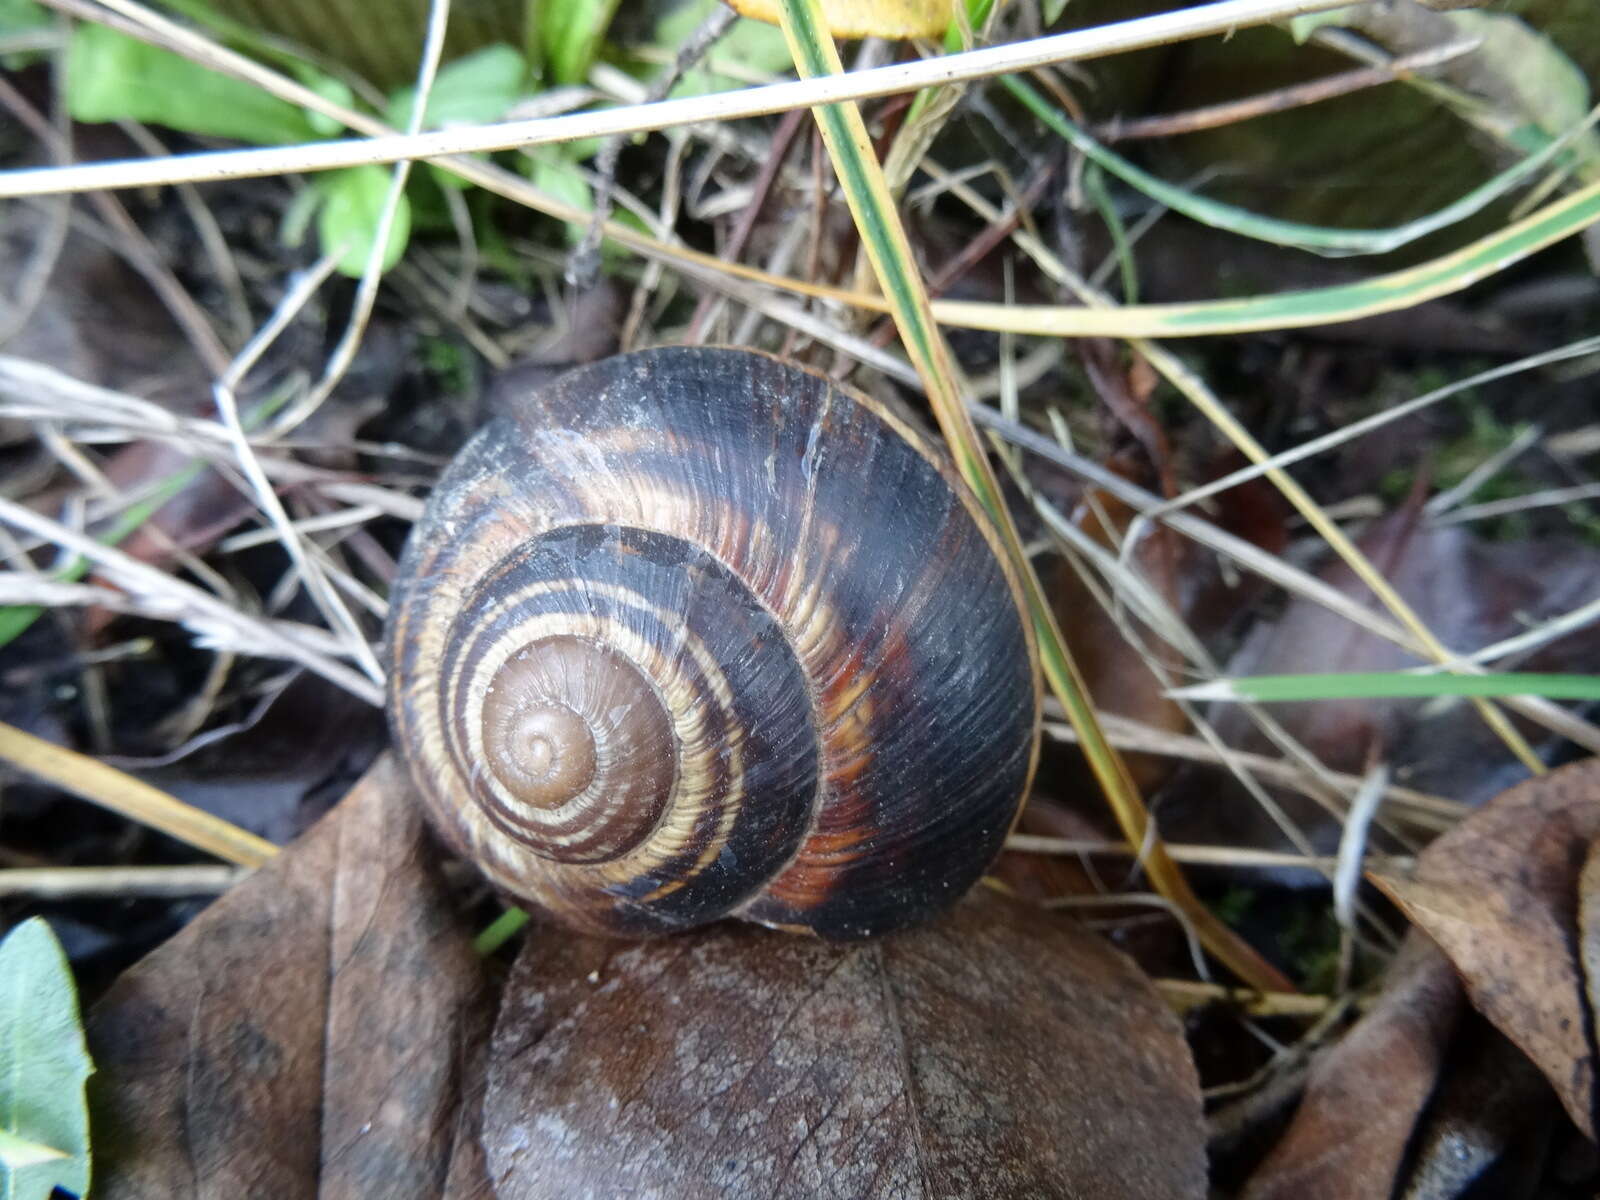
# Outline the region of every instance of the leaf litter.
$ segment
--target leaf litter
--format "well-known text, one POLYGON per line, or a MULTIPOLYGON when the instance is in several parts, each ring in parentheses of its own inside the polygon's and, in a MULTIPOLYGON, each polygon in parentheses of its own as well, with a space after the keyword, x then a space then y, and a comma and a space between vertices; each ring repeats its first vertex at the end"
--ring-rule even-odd
MULTIPOLYGON (((738 1080, 730 1093, 718 1092, 726 1066, 704 1053, 684 1052, 688 1078, 710 1093, 700 1110, 673 1101, 684 1081, 616 1051, 636 1024, 660 1040, 641 1044, 638 1057, 672 1055, 686 1039, 701 1048, 733 1030, 748 1040, 733 1049, 738 1062, 787 1106, 798 1090, 783 1082, 799 1071, 808 1080, 839 1071, 829 1033, 866 1065, 853 1100, 874 1098, 899 1107, 882 1110, 938 1133, 909 1159, 884 1152, 886 1178, 960 1179, 972 1128, 1021 1150, 1006 1156, 1019 1195, 1094 1190, 1097 1178, 1115 1178, 1141 1189, 1129 1194, 1202 1195, 1194 1066, 1151 987, 1133 968, 1064 920, 1027 914, 983 897, 962 912, 955 925, 869 952, 782 942, 755 930, 717 931, 674 948, 624 948, 555 941, 537 930, 526 945, 504 991, 495 1039, 488 1039, 498 967, 458 953, 482 916, 431 864, 437 851, 396 799, 405 785, 383 764, 320 824, 129 974, 96 1008, 90 1029, 115 1075, 103 1081, 107 1145, 121 1163, 97 1186, 105 1195, 186 1195, 185 1173, 270 1182, 282 1194, 406 1194, 390 1186, 443 1187, 445 1195, 537 1194, 539 1174, 557 1155, 530 1162, 525 1149, 538 1139, 580 1160, 593 1146, 573 1145, 554 1126, 525 1128, 530 1102, 551 1117, 571 1105, 604 1130, 613 1118, 598 1080, 576 1070, 553 1097, 549 1073, 508 1068, 520 1064, 607 1062, 616 1072, 643 1071, 632 1080, 642 1113, 693 1124, 682 1138, 703 1149, 709 1165, 750 1116, 737 1110, 738 1080), (673 995, 715 995, 732 1022, 700 1020, 667 1027, 651 1004, 663 979, 673 995), (977 1080, 1020 1078, 1038 1111, 999 1114, 964 1101, 989 1089, 977 1080), (1061 1079, 1030 1074, 1021 1050, 1057 1046, 1082 1078, 1061 1079), (788 1011, 758 998, 819 982, 777 1035, 771 1022, 788 1011), (1063 1022, 1062 1011, 1087 1010, 1100 1016, 1099 1034, 1063 1022), (886 1010, 912 1030, 895 1060, 893 1031, 886 1031, 886 1010)), ((1512 864, 1463 849, 1448 870, 1425 855, 1415 874, 1382 879, 1416 921, 1459 933, 1483 920, 1500 940, 1527 935, 1512 963, 1553 984, 1543 994, 1508 996, 1491 963, 1437 932, 1448 957, 1413 933, 1378 997, 1234 996, 1220 983, 1192 980, 1181 930, 1166 912, 1137 909, 1140 847, 1122 847, 1129 868, 1112 879, 1075 859, 1014 855, 1006 877, 1027 893, 1052 900, 1133 901, 1097 920, 1146 970, 1183 974, 1191 997, 1210 997, 1211 1007, 1190 1010, 1195 1042, 1222 1024, 1261 1050, 1304 1032, 1305 1013, 1323 1013, 1329 1028, 1315 1026, 1305 1045, 1319 1044, 1343 1023, 1334 1021, 1353 998, 1368 1010, 1345 1037, 1317 1057, 1290 1132, 1256 1175, 1258 1194, 1455 1196, 1489 1178, 1583 1178, 1583 1163, 1557 1129, 1541 1143, 1528 1127, 1547 1121, 1555 1088, 1572 1111, 1592 1089, 1593 881, 1567 884, 1557 869, 1560 846, 1582 841, 1539 808, 1529 817, 1546 832, 1524 842, 1532 867, 1515 879, 1512 864), (1467 978, 1466 993, 1491 1021, 1464 1010, 1455 970, 1467 978), (1566 966, 1551 968, 1561 937, 1569 938, 1566 966), (1554 897, 1576 895, 1564 924, 1554 897), (1455 867, 1479 894, 1460 894, 1455 867), (1575 1011, 1581 1036, 1575 1040, 1570 1015, 1575 1011)), ((1475 539, 1461 530, 1396 529, 1380 524, 1365 544, 1445 643, 1463 649, 1516 636, 1594 592, 1593 548, 1475 539)), ((1438 712, 1324 710, 1296 731, 1314 765, 1293 758, 1275 763, 1296 790, 1327 788, 1315 759, 1361 778, 1372 750, 1400 765, 1404 783, 1478 802, 1499 789, 1507 759, 1471 716, 1442 735, 1438 712)), ((459 246, 459 254, 441 253, 419 225, 411 252, 391 277, 394 298, 419 310, 435 353, 440 345, 434 330, 448 329, 495 363, 513 357, 528 278, 513 287, 499 274, 519 253, 539 262, 547 286, 560 270, 559 253, 508 223, 512 245, 459 246)), ((128 547, 137 560, 175 575, 209 564, 219 535, 236 522, 246 493, 226 479, 236 464, 203 439, 200 420, 177 402, 175 426, 184 435, 147 441, 141 428, 124 452, 101 460, 78 424, 52 446, 67 460, 89 446, 90 457, 122 491, 141 492, 209 444, 205 471, 128 547)), ((1254 623, 1251 646, 1277 638, 1269 653, 1332 646, 1388 665, 1415 661, 1381 640, 1330 623, 1325 610, 1296 595, 1274 625, 1260 606, 1265 589, 1244 589, 1227 566, 1183 540, 1178 585, 1204 595, 1176 606, 1207 647, 1224 646, 1254 623)), ((1171 745, 1199 746, 1135 650, 1126 649, 1126 614, 1087 626, 1083 635, 1104 652, 1094 665, 1098 696, 1114 683, 1130 684, 1118 707, 1140 720, 1145 742, 1168 746, 1142 765, 1147 783, 1168 792, 1159 811, 1164 834, 1173 802, 1187 795, 1213 814, 1221 808, 1211 768, 1171 781, 1171 745)), ((1341 340, 1355 348, 1329 373, 1335 387, 1361 394, 1358 374, 1371 346, 1404 347, 1403 353, 1527 351, 1548 335, 1538 324, 1500 321, 1491 308, 1435 304, 1378 325, 1313 331, 1308 340, 1341 340)), ((762 223, 752 222, 751 257, 771 255, 775 271, 810 222, 810 278, 848 282, 854 242, 822 232, 842 228, 840 210, 815 191, 826 185, 826 165, 797 138, 792 162, 774 164, 770 207, 762 223)), ((1002 277, 996 255, 986 262, 952 260, 955 291, 1007 300, 1014 269, 1024 294, 1050 300, 1050 272, 1036 278, 1026 267, 1025 239, 1043 233, 1055 248, 1097 250, 1094 223, 1048 189, 1030 193, 1029 211, 983 232, 997 246, 1011 239, 1002 277)), ((323 446, 261 455, 274 472, 315 462, 324 476, 271 477, 306 506, 294 511, 305 519, 342 519, 332 490, 324 485, 363 486, 373 459, 353 450, 358 428, 371 434, 359 404, 336 413, 323 446)), ((669 172, 684 168, 689 196, 683 212, 740 213, 739 189, 747 187, 756 140, 717 131, 717 158, 695 161, 694 141, 701 133, 673 133, 669 172)), ((1243 261, 1205 238, 1185 256, 1161 249, 1185 236, 1167 221, 1137 243, 1139 281, 1151 295, 1215 295, 1229 288, 1217 266, 1243 261)), ((575 318, 573 335, 628 339, 671 335, 675 277, 619 275, 603 321, 575 318)), ((850 367, 808 340, 819 327, 825 336, 849 335, 814 319, 805 333, 782 329, 711 289, 694 298, 709 320, 695 336, 762 340, 837 371, 850 367)), ((326 803, 327 780, 320 790, 290 782, 284 796, 255 790, 244 764, 239 787, 223 779, 216 806, 283 841, 326 803)), ((353 519, 349 534, 328 539, 360 567, 340 583, 353 594, 366 587, 375 618, 396 530, 353 519)), ((337 334, 338 306, 313 307, 267 375, 293 390, 293 368, 321 352, 321 336, 337 334)), ((794 1162, 813 1173, 784 1178, 814 1181, 854 1110, 808 1111, 794 1162)), ((1139 459, 1151 440, 1112 421, 1085 429, 1081 410, 1069 409, 1072 431, 1099 460, 1139 459)), ((1109 844, 1100 812, 1087 803, 1039 806, 1037 829, 1059 838, 1109 844)), ((415 403, 378 426, 408 429, 405 440, 434 452, 453 439, 436 432, 454 422, 476 423, 461 412, 415 403)), ((1241 343, 1238 364, 1205 360, 1241 396, 1292 376, 1261 371, 1262 356, 1286 349, 1262 339, 1241 343)), ((1079 384, 1061 364, 1072 356, 1030 358, 1046 365, 1023 383, 1025 413, 1048 410, 1079 384)), ((126 750, 128 729, 87 723, 76 707, 46 712, 54 733, 126 750)), ((92 613, 90 651, 127 630, 130 612, 161 616, 147 599, 131 596, 92 613)), ((929 245, 971 245, 972 220, 947 199, 925 211, 929 245)), ((361 379, 362 404, 401 400, 419 386, 415 373, 380 370, 361 379)), ((1135 570, 1172 598, 1167 557, 1158 542, 1140 541, 1128 556, 1135 570)), ((98 365, 31 350, 69 375, 139 392, 138 374, 97 378, 98 365)), ((1403 822, 1374 836, 1384 852, 1419 848, 1430 826, 1403 822)), ((220 703, 168 728, 214 732, 240 714, 220 703)), ((246 603, 255 585, 271 591, 265 611, 277 613, 291 589, 247 562, 246 603)), ((1294 1054, 1202 1054, 1208 1072, 1225 1060, 1232 1084, 1244 1062, 1290 1062, 1294 1054)), ((950 127, 977 117, 1003 131, 1009 116, 973 104, 985 89, 975 84, 950 127)), ((1155 461, 1156 473, 1207 477, 1195 462, 1207 451, 1181 446, 1177 462, 1155 461)), ((1227 863, 1229 851, 1247 844, 1202 825, 1205 859, 1227 863)), ((1144 433, 1192 433, 1169 421, 1160 392, 1138 400, 1159 418, 1144 433)), ((1114 557, 1129 536, 1130 521, 1116 511, 1099 548, 1114 557)), ((379 366, 420 353, 411 329, 384 347, 379 366)), ((684 218, 676 234, 724 236, 719 216, 684 218)), ((1583 112, 1571 95, 1552 111, 1547 136, 1558 134, 1583 112)), ((244 273, 254 288, 283 269, 272 258, 246 259, 244 273)), ((1260 543, 1284 552, 1281 514, 1262 514, 1260 543)), ((1549 653, 1570 665, 1588 654, 1582 639, 1552 646, 1549 653)), ((1015 387, 1009 348, 1002 345, 995 388, 1015 387)), ((753 1155, 722 1166, 735 1179, 754 1177, 759 1165, 753 1155)), ((1332 568, 1321 576, 1359 603, 1365 594, 1332 568)), ((1489 88, 1508 113, 1542 103, 1489 88)), ((93 603, 118 581, 106 574, 74 603, 93 603)), ((1139 202, 1113 192, 1101 203, 1137 217, 1139 202)), ((1150 661, 1169 671, 1177 664, 1169 647, 1145 648, 1150 661)), ((1304 542, 1289 546, 1286 579, 1308 558, 1304 542)), ((165 334, 168 363, 188 362, 189 351, 165 334)), ((585 297, 564 297, 549 314, 578 314, 585 297)), ((993 348, 987 340, 962 346, 987 367, 993 348)), ((40 445, 50 445, 48 424, 31 415, 18 445, 37 424, 40 445)), ((291 702, 319 713, 331 704, 316 692, 291 702)), ((1205 515, 1229 526, 1229 492, 1205 515)), ((1291 1101, 1295 1075, 1287 1066, 1274 1081, 1291 1101)), ((240 572, 202 579, 209 588, 240 583, 240 572)), ((1266 273, 1275 281, 1297 268, 1272 258, 1266 273)), ((208 675, 206 692, 238 668, 224 664, 208 675)), ((372 751, 363 741, 340 769, 358 766, 372 751)), ((1593 840, 1583 844, 1570 865, 1578 880, 1593 840)), ((1285 752, 1229 729, 1228 741, 1285 752)), ((1065 772, 1052 799, 1076 799, 1065 772)), ((408 64, 393 61, 387 86, 404 80, 408 64)), ((1083 592, 1066 600, 1068 610, 1099 602, 1083 592)), ((616 1135, 648 1148, 650 1140, 629 1127, 616 1135)), ((625 1154, 596 1169, 635 1170, 625 1154)), ((393 332, 381 313, 371 332, 378 340, 393 332)), ((402 494, 380 511, 405 517, 402 494)), ((509 72, 496 75, 495 95, 512 87, 509 72)), ((1324 479, 1319 500, 1345 495, 1324 479)), ((949 134, 920 151, 945 154, 949 134)), ((1105 343, 1112 379, 1120 349, 1105 343)), ((218 217, 237 231, 229 199, 218 217)), ((781 1149, 794 1130, 778 1130, 771 1145, 781 1149)), ((1253 414, 1266 428, 1278 419, 1269 410, 1253 414)), ((1552 81, 1570 91, 1570 76, 1552 72, 1552 81)), ((1071 179, 1052 163, 1044 178, 1071 179)), ((254 730, 256 717, 240 720, 240 734, 254 730)), ((1238 896, 1215 891, 1219 909, 1238 896)), ((883 106, 890 143, 893 103, 883 106)), ((259 237, 240 237, 235 244, 254 249, 259 237)), ((1282 357, 1300 362, 1296 340, 1282 357)), ((641 163, 655 161, 636 148, 627 152, 641 163)))

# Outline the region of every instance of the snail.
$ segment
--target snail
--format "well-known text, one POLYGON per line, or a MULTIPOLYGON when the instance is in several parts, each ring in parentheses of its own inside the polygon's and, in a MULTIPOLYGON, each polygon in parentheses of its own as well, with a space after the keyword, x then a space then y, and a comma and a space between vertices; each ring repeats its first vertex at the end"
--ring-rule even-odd
POLYGON ((729 916, 847 941, 919 924, 955 902, 993 861, 1013 823, 1037 762, 1040 683, 1019 582, 998 536, 937 447, 897 410, 757 351, 677 347, 627 354, 575 370, 506 404, 445 470, 405 548, 392 596, 388 640, 391 729, 434 826, 500 890, 542 914, 587 933, 633 936, 671 932, 729 916))

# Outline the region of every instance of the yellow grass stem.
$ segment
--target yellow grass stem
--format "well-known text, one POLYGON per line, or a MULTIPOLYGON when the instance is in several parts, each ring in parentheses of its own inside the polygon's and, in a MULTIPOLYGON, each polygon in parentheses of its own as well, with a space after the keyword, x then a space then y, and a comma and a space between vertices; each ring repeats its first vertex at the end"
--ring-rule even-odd
POLYGON ((270 860, 277 852, 276 845, 228 822, 189 805, 113 767, 0 722, 0 757, 23 771, 100 806, 155 829, 228 862, 257 868, 270 860))
MULTIPOLYGON (((1290 983, 1202 904, 1156 834, 1147 810, 1120 756, 1101 731, 1079 670, 1069 653, 1018 536, 960 394, 956 365, 937 325, 908 240, 857 105, 848 102, 816 108, 817 120, 878 280, 890 304, 903 341, 923 383, 959 470, 1004 537, 1024 587, 1045 676, 1076 730, 1087 759, 1128 841, 1145 849, 1143 863, 1152 884, 1192 926, 1200 940, 1217 958, 1254 987, 1269 991, 1293 990, 1290 983)), ((784 0, 783 28, 800 75, 808 78, 844 72, 833 43, 826 33, 818 0, 784 0)))

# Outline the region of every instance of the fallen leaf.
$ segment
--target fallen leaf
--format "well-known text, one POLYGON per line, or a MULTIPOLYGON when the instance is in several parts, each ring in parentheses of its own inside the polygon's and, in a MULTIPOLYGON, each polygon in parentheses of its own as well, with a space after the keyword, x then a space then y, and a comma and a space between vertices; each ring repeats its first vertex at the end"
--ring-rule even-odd
POLYGON ((845 948, 746 927, 720 927, 661 942, 628 945, 549 934, 530 937, 508 981, 490 1057, 482 1136, 499 1200, 578 1196, 738 1197, 1202 1197, 1206 1186, 1198 1080, 1176 1019, 1129 960, 1066 921, 983 893, 928 929, 845 948))
POLYGON ((1530 1197, 1546 1194, 1535 1189, 1542 1175, 1549 1130, 1556 1113, 1555 1099, 1547 1082, 1521 1051, 1479 1018, 1473 1017, 1458 1034, 1450 1050, 1450 1069, 1414 1139, 1411 1162, 1400 1200, 1454 1200, 1463 1196, 1530 1197))
POLYGON ((454 1133, 464 1046, 483 998, 482 968, 435 869, 439 855, 425 833, 403 771, 386 755, 322 822, 121 978, 90 1014, 89 1040, 101 1069, 91 1093, 96 1133, 96 1200, 213 1196, 438 1197, 454 1133))
POLYGON ((1389 970, 1381 997, 1347 1035, 1317 1059, 1290 1126, 1254 1174, 1244 1194, 1247 1200, 1354 1200, 1391 1195, 1417 1121, 1434 1090, 1461 1004, 1461 988, 1449 961, 1426 935, 1414 930, 1389 970))
POLYGON ((1577 899, 1579 875, 1590 845, 1600 833, 1600 759, 1587 759, 1509 789, 1424 850, 1411 877, 1375 872, 1370 877, 1451 957, 1474 1005, 1545 1073, 1576 1125, 1593 1139, 1595 1132, 1595 1053, 1578 957, 1577 899))
POLYGON ((90 1182, 90 1143, 83 1084, 94 1068, 85 1047, 73 977, 60 944, 45 921, 37 918, 17 924, 0 942, 0 1195, 9 1200, 46 1200, 57 1186, 84 1194, 90 1182))
POLYGON ((1600 995, 1600 839, 1590 844, 1579 880, 1578 919, 1580 933, 1579 954, 1583 973, 1585 995, 1591 1012, 1600 1012, 1596 1002, 1600 995))
POLYGON ((495 1200, 496 1194, 488 1173, 488 1165, 481 1138, 483 1101, 490 1050, 493 1014, 486 1008, 480 1013, 468 1040, 468 1059, 463 1075, 454 1142, 447 1177, 441 1195, 449 1200, 495 1200))

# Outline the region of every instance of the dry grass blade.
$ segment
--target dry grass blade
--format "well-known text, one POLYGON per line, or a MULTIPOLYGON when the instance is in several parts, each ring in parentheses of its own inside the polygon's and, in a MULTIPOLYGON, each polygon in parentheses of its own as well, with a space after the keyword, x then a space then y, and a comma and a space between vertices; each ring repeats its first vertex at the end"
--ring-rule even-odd
MULTIPOLYGON (((1108 736, 1119 749, 1223 766, 1228 764, 1209 742, 1197 737, 1169 732, 1105 712, 1099 716, 1108 736)), ((1456 800, 1391 783, 1386 790, 1386 803, 1406 809, 1411 820, 1441 830, 1454 826, 1470 809, 1456 800)), ((1229 756, 1242 767, 1272 783, 1311 794, 1316 781, 1305 767, 1247 751, 1229 750, 1229 756)), ((1045 733, 1061 741, 1076 742, 1076 734, 1069 724, 1046 720, 1045 733)), ((1343 791, 1353 793, 1362 781, 1356 776, 1329 771, 1328 778, 1343 791)))
POLYGON ((492 125, 285 147, 189 155, 169 160, 120 162, 0 173, 0 196, 36 195, 251 177, 504 150, 772 114, 796 108, 883 96, 1067 61, 1090 59, 1134 49, 1215 34, 1345 5, 1341 0, 1221 0, 1217 3, 1047 37, 866 71, 591 112, 492 125))
MULTIPOLYGON (((1175 862, 1166 854, 1124 762, 1101 731, 1078 669, 1073 662, 1026 555, 962 397, 957 366, 933 318, 925 285, 860 113, 853 103, 817 108, 817 120, 868 254, 959 470, 1004 536, 1027 599, 1045 675, 1077 730, 1086 756, 1129 843, 1149 847, 1143 864, 1152 883, 1193 928, 1205 946, 1244 980, 1266 990, 1292 990, 1292 985, 1200 902, 1175 862)), ((798 70, 805 77, 839 76, 843 69, 816 0, 785 0, 782 25, 798 70)))
POLYGON ((1590 337, 1475 373, 1406 401, 1386 407, 1377 412, 1320 436, 1297 444, 1264 460, 1238 469, 1205 484, 1195 487, 1164 503, 1147 515, 1158 516, 1168 511, 1191 507, 1199 501, 1257 477, 1272 469, 1280 469, 1335 448, 1463 392, 1493 381, 1572 359, 1588 357, 1600 350, 1600 338, 1590 337))
POLYGON ((146 597, 168 615, 205 637, 220 631, 220 642, 240 651, 295 661, 376 707, 383 703, 382 687, 335 659, 321 643, 326 633, 310 627, 296 631, 285 622, 271 623, 252 618, 199 588, 96 541, 12 501, 0 498, 0 520, 95 562, 109 578, 137 595, 146 597))
MULTIPOLYGON (((1259 850, 1222 845, 1167 843, 1167 850, 1175 860, 1185 864, 1245 868, 1292 868, 1331 874, 1338 863, 1337 858, 1329 856, 1309 856, 1299 853, 1259 850)), ((1007 840, 1006 849, 1011 852, 1058 856, 1092 855, 1138 858, 1140 850, 1126 843, 1063 838, 1039 835, 1013 834, 1007 840)), ((1410 856, 1374 857, 1367 859, 1367 864, 1375 869, 1408 870, 1415 864, 1410 856)))
POLYGON ((1255 1017, 1290 1017, 1317 1018, 1337 1002, 1325 996, 1275 992, 1255 992, 1198 981, 1167 979, 1156 979, 1155 984, 1169 1004, 1179 1012, 1216 1004, 1226 1004, 1236 1008, 1242 1014, 1255 1017))
POLYGON ((249 867, 261 866, 277 853, 276 845, 183 802, 108 765, 5 724, 0 724, 0 757, 17 768, 102 807, 157 830, 226 861, 249 867))
MULTIPOLYGON (((1143 338, 1129 338, 1130 347, 1165 378, 1232 442, 1280 491, 1399 622, 1419 647, 1418 653, 1451 670, 1474 670, 1442 645, 1399 594, 1313 499, 1287 473, 1270 465, 1270 455, 1232 415, 1198 376, 1164 346, 1143 338)), ((1105 314, 1125 311, 1039 246, 1031 252, 1050 276, 1074 290, 1087 307, 1083 311, 1105 314)), ((1493 704, 1481 699, 1473 701, 1485 720, 1517 758, 1537 775, 1544 767, 1525 740, 1493 704)), ((1486 243, 1499 241, 1500 234, 1475 244, 1480 248, 1486 243)), ((1583 737, 1573 738, 1585 745, 1583 737)))
MULTIPOLYGON (((1087 458, 1067 450, 1033 430, 1008 420, 995 410, 981 405, 970 405, 974 419, 999 433, 1009 442, 1045 458, 1122 501, 1147 518, 1154 515, 1167 526, 1229 558, 1243 568, 1316 603, 1418 657, 1427 657, 1426 647, 1407 630, 1380 612, 1375 612, 1311 574, 1214 525, 1186 513, 1165 511, 1166 502, 1087 458)), ((1579 716, 1539 697, 1505 697, 1506 706, 1544 727, 1600 755, 1600 730, 1579 716)), ((1559 621, 1553 630, 1530 631, 1525 644, 1534 644, 1597 618, 1587 605, 1559 621)), ((1480 672, 1484 669, 1472 656, 1458 656, 1448 662, 1452 670, 1480 672)), ((1513 641, 1489 648, 1496 655, 1509 653, 1513 641)), ((1525 645, 1523 636, 1513 640, 1517 648, 1525 645)))
POLYGON ((171 867, 66 867, 0 869, 0 896, 24 896, 36 901, 93 897, 177 898, 221 894, 248 875, 248 868, 212 866, 175 866, 171 867))

